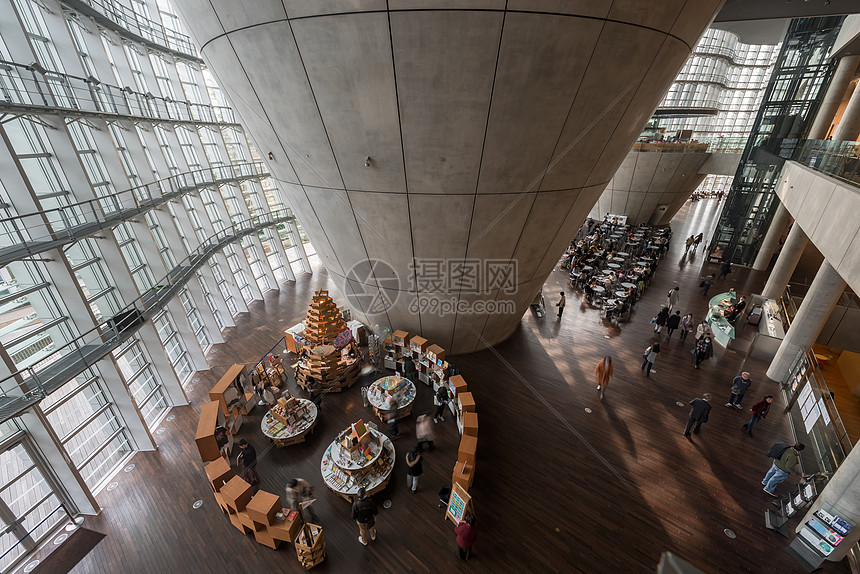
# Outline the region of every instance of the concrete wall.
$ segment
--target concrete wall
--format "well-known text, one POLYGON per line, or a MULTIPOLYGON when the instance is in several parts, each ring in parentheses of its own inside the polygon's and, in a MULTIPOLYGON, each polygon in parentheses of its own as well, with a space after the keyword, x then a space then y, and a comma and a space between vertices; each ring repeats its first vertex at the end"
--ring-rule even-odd
POLYGON ((262 0, 249 4, 224 0, 175 2, 206 60, 264 157, 271 151, 275 159, 268 162, 330 273, 359 317, 370 323, 417 332, 452 352, 470 352, 508 337, 614 173, 723 0, 617 0, 613 2, 564 2, 556 0, 428 0, 262 0), (456 267, 475 262, 486 272, 486 261, 514 262, 517 267, 512 290, 481 279, 479 288, 450 282, 456 267), (438 262, 444 271, 437 281, 417 281, 412 259, 438 262), (514 312, 487 311, 487 305, 504 299, 514 312), (433 301, 456 305, 456 310, 432 311, 433 301))
POLYGON ((855 293, 860 292, 860 189, 794 162, 787 162, 776 190, 781 201, 818 250, 833 266, 855 293))
POLYGON ((837 364, 842 373, 846 383, 849 387, 853 395, 860 396, 860 354, 847 351, 843 351, 837 361, 837 364))
POLYGON ((631 225, 646 224, 660 225, 668 223, 706 176, 698 171, 706 162, 710 153, 642 152, 630 151, 590 213, 591 218, 600 219, 607 213, 626 215, 631 225))

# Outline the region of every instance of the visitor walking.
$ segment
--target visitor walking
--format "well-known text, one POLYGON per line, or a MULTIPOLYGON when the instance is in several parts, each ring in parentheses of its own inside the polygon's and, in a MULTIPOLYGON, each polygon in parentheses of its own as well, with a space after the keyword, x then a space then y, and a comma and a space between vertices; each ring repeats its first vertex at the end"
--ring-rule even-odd
POLYGON ((698 341, 707 336, 709 337, 713 335, 713 333, 709 325, 704 318, 701 323, 697 326, 695 339, 698 341))
POLYGON ((566 302, 566 297, 564 292, 560 292, 560 299, 558 303, 557 302, 558 312, 558 318, 560 319, 562 316, 566 302))
POLYGON ((679 288, 680 287, 676 286, 668 292, 667 297, 667 306, 670 312, 679 301, 679 288))
POLYGON ((694 434, 699 434, 702 423, 708 422, 708 417, 711 407, 708 401, 711 395, 706 393, 700 398, 695 398, 688 403, 693 407, 689 414, 688 421, 683 434, 687 437, 690 437, 691 428, 694 434))
POLYGON ((711 357, 713 353, 712 345, 710 336, 704 336, 703 338, 698 340, 694 349, 695 363, 695 369, 700 369, 699 365, 705 360, 711 357))
POLYGON ((693 329, 694 325, 694 321, 692 313, 689 313, 681 319, 679 326, 680 330, 680 341, 684 341, 689 332, 693 329))
POLYGON ((728 401, 725 406, 729 408, 733 406, 742 411, 741 402, 746 392, 749 388, 751 384, 750 375, 748 372, 742 372, 741 374, 733 379, 730 396, 728 401))
POLYGON ((476 520, 476 516, 469 514, 458 525, 455 529, 456 539, 458 547, 458 558, 468 560, 470 555, 471 549, 477 537, 476 520))
POLYGON ((742 426, 750 437, 752 437, 752 429, 756 423, 767 416, 770 406, 773 401, 773 395, 766 395, 763 399, 755 404, 753 406, 750 410, 752 412, 752 416, 750 420, 742 426))
POLYGON ((719 275, 718 275, 717 279, 721 279, 727 276, 731 271, 732 262, 727 261, 722 263, 719 275))
POLYGON ((444 415, 443 417, 444 410, 450 399, 447 388, 443 385, 441 385, 434 396, 434 405, 437 407, 433 419, 435 424, 440 421, 444 422, 444 415))
POLYGON ((606 388, 608 385, 613 374, 613 367, 611 355, 607 355, 599 362, 596 369, 597 389, 600 393, 600 400, 604 398, 606 388))
POLYGON ((703 233, 700 232, 695 238, 694 241, 694 251, 697 249, 703 238, 703 233))
POLYGON ((418 452, 423 452, 423 445, 426 444, 431 452, 434 448, 434 434, 433 427, 431 424, 431 417, 425 413, 417 417, 415 429, 416 435, 418 452))
POLYGON ((659 334, 666 323, 669 316, 669 307, 663 307, 654 318, 653 321, 655 323, 654 332, 659 334))
POLYGON ((672 316, 671 314, 667 320, 667 341, 670 339, 674 331, 678 329, 681 319, 680 311, 676 311, 672 316))
MULTIPOLYGON (((762 480, 763 490, 768 494, 775 497, 774 491, 775 487, 786 479, 791 474, 798 475, 805 478, 810 475, 800 473, 794 470, 799 461, 799 453, 806 448, 803 443, 798 443, 792 446, 787 444, 784 449, 778 456, 774 456, 774 461, 770 469, 762 480)), ((779 443, 776 443, 767 453, 776 455, 778 453, 773 452, 779 443)))
POLYGON ((375 526, 375 518, 378 513, 377 506, 370 498, 366 497, 366 491, 362 486, 357 493, 357 499, 352 506, 352 519, 356 521, 360 530, 359 540, 365 547, 368 543, 368 533, 371 540, 376 540, 377 534, 375 526))
POLYGON ((257 462, 257 457, 255 449, 249 444, 247 440, 243 438, 239 442, 241 451, 237 458, 237 465, 241 465, 242 470, 241 472, 242 478, 252 486, 257 486, 260 481, 256 468, 257 462))
POLYGON ((660 344, 655 342, 644 351, 643 358, 644 360, 641 369, 646 372, 646 377, 650 377, 650 373, 658 355, 660 352, 660 344))
POLYGON ((311 519, 316 522, 316 514, 311 504, 314 500, 315 489, 310 483, 301 478, 293 478, 287 484, 286 489, 286 499, 287 507, 293 510, 298 510, 303 503, 308 502, 304 506, 309 512, 311 519))
POLYGON ((423 474, 422 457, 418 447, 414 447, 411 451, 406 454, 407 472, 407 485, 411 490, 414 495, 417 490, 419 476, 423 474))
POLYGON ((703 287, 703 296, 707 296, 709 290, 714 282, 714 278, 713 274, 708 274, 703 280, 700 284, 700 287, 703 287))
POLYGON ((689 250, 694 244, 695 242, 695 237, 692 235, 686 239, 685 244, 685 255, 689 250))

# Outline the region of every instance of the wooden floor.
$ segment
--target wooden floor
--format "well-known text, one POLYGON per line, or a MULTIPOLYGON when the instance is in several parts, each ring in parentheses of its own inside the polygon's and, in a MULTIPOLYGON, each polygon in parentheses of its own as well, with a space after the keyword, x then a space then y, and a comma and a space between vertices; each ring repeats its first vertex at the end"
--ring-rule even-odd
MULTIPOLYGON (((443 521, 435 493, 448 482, 458 440, 452 420, 437 425, 439 448, 427 455, 418 494, 406 491, 403 455, 414 439, 411 421, 400 426, 405 435, 396 442, 398 460, 390 487, 375 499, 394 503, 378 517, 379 539, 368 548, 360 545, 347 503, 324 490, 319 473, 320 455, 340 428, 372 413, 361 405, 358 387, 326 398, 315 434, 306 444, 266 451, 261 457, 262 488, 280 494, 288 477, 301 476, 316 484, 321 496, 316 506, 327 541, 328 558, 315 572, 578 572, 623 574, 654 571, 662 551, 673 551, 707 572, 804 572, 783 550, 788 541, 764 528, 763 512, 771 505, 759 482, 771 464, 764 453, 772 442, 789 438, 787 419, 776 408, 751 439, 740 432, 747 413, 724 407, 732 378, 742 368, 751 371, 754 384, 743 404, 748 408, 766 391, 778 396, 777 385, 766 380, 764 364, 745 360, 743 327, 735 349, 717 351, 713 359, 694 371, 688 344, 665 344, 649 379, 640 372, 641 352, 654 340, 650 320, 675 282, 681 287, 681 308, 702 317, 706 302, 696 288, 703 273, 701 256, 683 258, 683 238, 703 230, 707 237, 721 207, 709 200, 686 205, 674 222, 675 241, 629 323, 610 326, 568 290, 568 306, 563 318, 526 316, 513 336, 495 349, 453 359, 477 397, 480 427, 476 481, 473 490, 480 534, 470 562, 456 560, 452 525, 443 521), (691 441, 682 436, 690 399, 708 391, 714 393, 711 419, 691 441), (616 375, 603 402, 599 400, 593 373, 600 356, 613 354, 616 375), (730 540, 723 529, 732 529, 738 536, 730 540)), ((275 342, 283 328, 300 321, 313 290, 329 286, 324 269, 318 268, 313 276, 304 276, 254 305, 210 356, 212 371, 200 374, 189 390, 191 406, 172 409, 175 419, 163 422, 164 433, 155 435, 160 450, 135 455, 135 470, 117 475, 118 489, 98 495, 104 511, 85 525, 108 535, 73 572, 77 574, 303 572, 290 546, 274 552, 237 532, 220 513, 209 491, 193 439, 199 407, 213 383, 233 362, 253 362, 275 342), (202 509, 191 509, 197 499, 204 501, 202 509)), ((735 286, 741 294, 760 290, 764 275, 735 271, 717 287, 735 286)), ((258 409, 241 431, 262 452, 258 409)), ((559 292, 567 274, 558 270, 550 277, 544 293, 559 292)), ((420 385, 417 412, 431 408, 430 392, 420 385)), ((849 572, 846 565, 826 563, 823 572, 849 572)))

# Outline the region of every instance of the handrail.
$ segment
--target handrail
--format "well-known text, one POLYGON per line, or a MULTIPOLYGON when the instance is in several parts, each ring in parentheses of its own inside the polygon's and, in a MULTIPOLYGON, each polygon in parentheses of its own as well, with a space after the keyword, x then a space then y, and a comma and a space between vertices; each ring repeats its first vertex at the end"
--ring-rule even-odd
POLYGON ((142 94, 127 87, 122 88, 91 77, 87 78, 45 69, 35 63, 27 65, 0 59, 0 107, 23 108, 29 111, 47 107, 51 113, 64 112, 75 114, 105 116, 123 116, 170 122, 207 123, 237 125, 236 117, 230 107, 173 100, 148 93, 142 94))
POLYGON ((174 175, 110 195, 33 213, 0 218, 0 264, 40 253, 71 241, 75 241, 159 206, 203 186, 219 185, 231 181, 266 177, 270 175, 262 162, 248 162, 246 163, 210 167, 174 175))
POLYGON ((855 187, 860 187, 860 142, 854 141, 812 140, 802 140, 796 147, 791 160, 817 171, 848 183, 855 187))
POLYGON ((631 151, 671 153, 676 153, 680 152, 687 153, 740 153, 743 149, 746 143, 746 138, 695 138, 688 141, 684 141, 673 143, 666 141, 635 142, 631 151))
MULTIPOLYGON (((18 370, 0 381, 0 397, 19 398, 24 394, 18 383, 19 379, 27 386, 29 393, 44 398, 63 384, 110 353, 131 336, 141 325, 137 324, 128 328, 116 329, 111 319, 107 319, 63 345, 34 365, 18 370)), ((144 319, 150 319, 164 307, 210 257, 228 245, 256 231, 295 219, 290 209, 287 208, 235 222, 210 237, 174 268, 153 287, 129 303, 117 314, 138 311, 144 319)))
POLYGON ((281 345, 281 342, 285 342, 285 336, 279 339, 268 351, 263 354, 262 358, 253 365, 248 371, 250 373, 254 371, 257 366, 264 362, 264 361, 275 349, 281 345))
POLYGON ((61 503, 56 507, 22 537, 5 552, 0 557, 0 562, 13 550, 34 532, 49 518, 60 509, 63 509, 69 519, 72 519, 72 516, 65 507, 65 505, 61 503))
POLYGON ((120 30, 132 33, 157 45, 199 60, 198 54, 190 37, 186 35, 167 28, 161 24, 138 14, 132 9, 116 1, 110 0, 60 0, 73 8, 79 8, 78 3, 88 6, 98 13, 119 26, 120 30))

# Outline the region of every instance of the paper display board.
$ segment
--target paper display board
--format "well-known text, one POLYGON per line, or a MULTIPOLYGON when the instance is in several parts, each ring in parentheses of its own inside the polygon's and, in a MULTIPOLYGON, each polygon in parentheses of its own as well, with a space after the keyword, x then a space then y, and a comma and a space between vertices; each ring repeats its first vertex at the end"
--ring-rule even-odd
POLYGON ((446 512, 446 517, 452 520, 455 524, 459 524, 463 519, 468 508, 471 508, 471 497, 461 485, 454 483, 452 486, 452 491, 449 500, 446 512))

